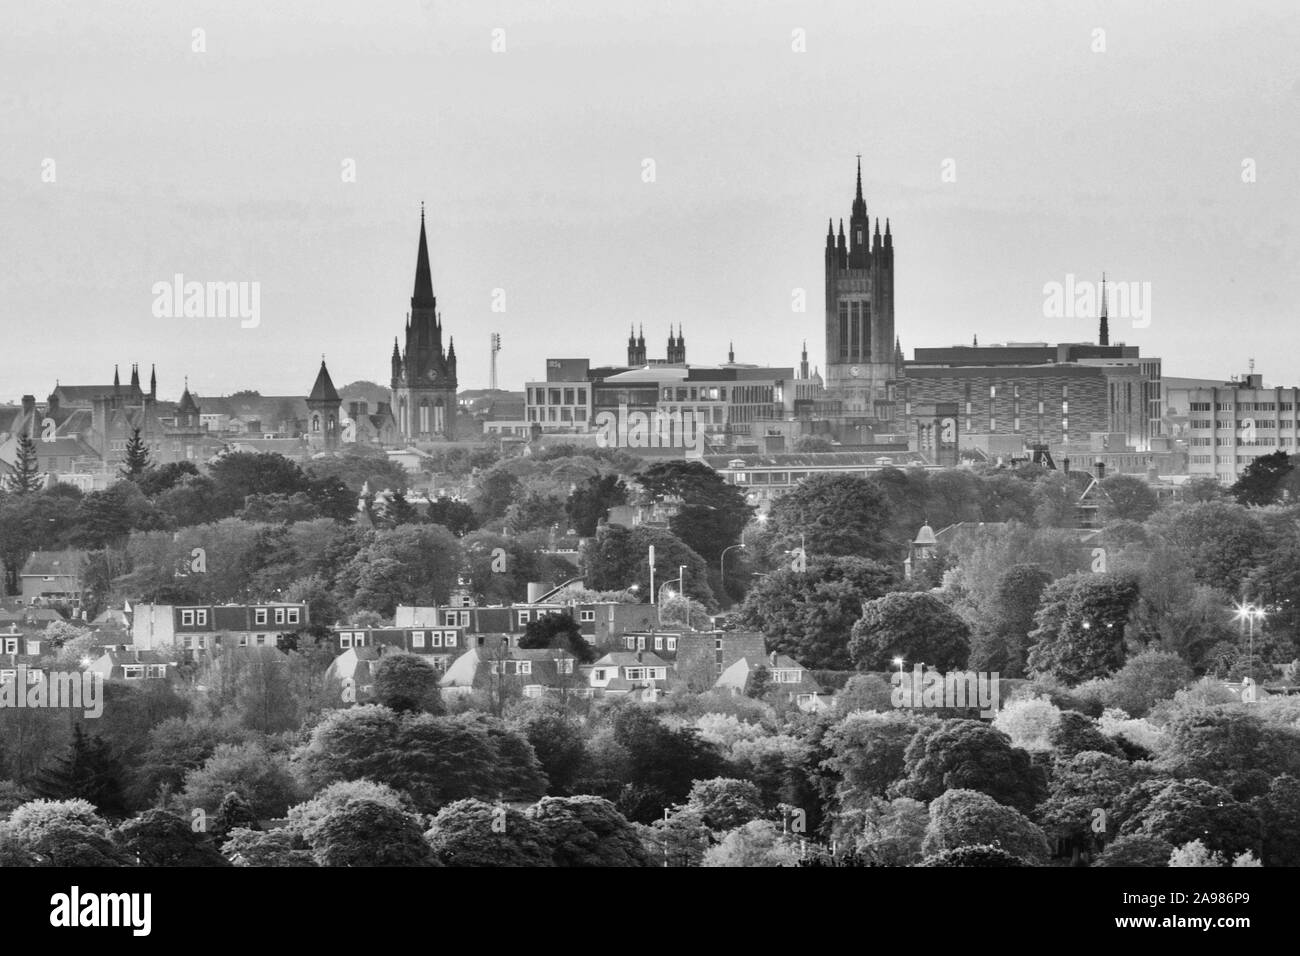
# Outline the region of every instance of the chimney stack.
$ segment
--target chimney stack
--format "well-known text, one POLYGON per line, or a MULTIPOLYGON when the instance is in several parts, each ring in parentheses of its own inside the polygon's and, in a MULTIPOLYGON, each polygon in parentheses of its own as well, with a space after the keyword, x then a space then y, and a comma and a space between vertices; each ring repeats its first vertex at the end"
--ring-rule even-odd
POLYGON ((777 653, 774 651, 770 651, 769 658, 770 666, 775 667, 777 662, 777 653))
POLYGON ((1094 468, 1096 477, 1099 481, 1105 479, 1105 471, 1106 467, 1104 462, 1098 461, 1094 463, 1094 468))

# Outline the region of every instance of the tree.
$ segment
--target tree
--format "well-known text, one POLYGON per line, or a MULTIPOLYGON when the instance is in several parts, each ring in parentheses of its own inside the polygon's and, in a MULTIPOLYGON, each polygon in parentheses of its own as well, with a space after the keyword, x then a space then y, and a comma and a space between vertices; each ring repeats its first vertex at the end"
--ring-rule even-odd
POLYGON ((132 481, 136 480, 151 467, 150 455, 148 447, 141 437, 140 428, 132 428, 132 436, 127 440, 122 466, 119 470, 119 476, 124 479, 132 481))
POLYGON ((994 845, 1024 860, 1045 865, 1050 855, 1050 849, 1042 830, 1015 809, 1005 806, 983 793, 966 789, 949 789, 932 802, 929 809, 930 819, 922 849, 923 855, 930 856, 963 846, 994 845))
POLYGON ((1200 840, 1195 840, 1173 849, 1168 862, 1169 867, 1224 867, 1226 862, 1220 854, 1209 851, 1200 840))
POLYGON ((187 806, 215 814, 226 794, 234 791, 242 796, 260 819, 281 817, 296 800, 297 787, 284 754, 272 752, 260 743, 250 742, 242 744, 219 744, 203 766, 186 774, 181 795, 187 806))
POLYGON ((1124 751, 1115 741, 1105 735, 1091 718, 1076 711, 1067 710, 1060 713, 1058 722, 1049 735, 1050 744, 1058 760, 1066 760, 1078 754, 1089 751, 1093 751, 1119 758, 1124 757, 1124 751))
POLYGON ((513 727, 524 735, 532 746, 543 771, 549 782, 549 792, 553 795, 565 795, 573 792, 573 787, 583 773, 586 751, 582 723, 560 702, 543 698, 528 702, 526 707, 515 713, 513 727))
POLYGON ((1103 677, 1123 664, 1125 630, 1139 594, 1136 581, 1129 577, 1115 574, 1094 574, 1080 573, 1057 580, 1043 591, 1041 607, 1036 617, 1037 627, 1030 635, 1032 646, 1027 660, 1032 672, 1052 674, 1062 681, 1073 684, 1095 677, 1103 677))
POLYGON ((209 470, 213 485, 214 498, 223 515, 230 515, 244 506, 246 498, 253 495, 272 494, 290 495, 311 490, 309 479, 295 463, 276 453, 233 452, 222 455, 214 461, 209 470))
POLYGON ((235 866, 275 867, 315 867, 316 863, 307 844, 298 830, 291 828, 282 828, 266 831, 256 831, 240 827, 231 833, 222 848, 223 855, 235 866))
POLYGON ((1261 861, 1267 866, 1300 866, 1300 778, 1285 773, 1272 781, 1267 792, 1256 798, 1253 804, 1264 826, 1261 861))
POLYGON ((573 654, 580 663, 590 663, 596 659, 594 648, 582 634, 579 624, 569 612, 544 614, 529 622, 519 639, 518 646, 525 649, 548 648, 566 650, 573 654))
POLYGON ((424 518, 428 523, 440 525, 448 529, 457 537, 462 537, 478 528, 478 520, 473 509, 467 503, 449 498, 445 496, 441 496, 430 503, 424 518))
POLYGON ((1031 495, 1034 506, 1034 522, 1040 528, 1073 528, 1076 524, 1077 508, 1081 490, 1068 475, 1058 472, 1049 472, 1035 481, 1031 495))
POLYGON ((947 670, 965 664, 969 651, 969 629, 964 621, 945 604, 927 592, 896 592, 864 603, 860 620, 853 626, 848 647, 849 655, 861 670, 887 670, 892 659, 900 655, 907 660, 923 660, 931 667, 947 670))
POLYGON ((391 492, 378 510, 377 519, 383 527, 394 528, 404 524, 416 523, 420 517, 418 511, 407 499, 403 491, 398 490, 391 492))
POLYGON ((809 555, 832 557, 856 556, 882 561, 892 561, 898 543, 891 540, 887 532, 890 522, 886 498, 876 485, 861 475, 814 475, 775 501, 770 513, 769 524, 771 546, 776 551, 805 547, 809 555))
POLYGON ((1241 474, 1229 490, 1240 505, 1253 506, 1272 504, 1278 499, 1283 481, 1294 471, 1295 461, 1284 451, 1278 450, 1269 454, 1256 457, 1241 474))
POLYGON ((443 708, 438 682, 440 676, 437 670, 421 656, 407 653, 392 653, 382 657, 374 667, 372 673, 375 702, 399 713, 417 712, 440 713, 443 708))
POLYGON ((795 440, 792 451, 797 454, 809 454, 830 452, 835 448, 830 441, 823 437, 812 435, 804 435, 795 440))
POLYGON ((319 866, 355 867, 360 866, 437 866, 429 847, 424 840, 419 817, 376 801, 354 798, 324 818, 307 839, 314 859, 319 866))
POLYGON ((555 865, 565 867, 642 867, 654 864, 634 826, 607 800, 589 794, 569 797, 546 797, 525 811, 524 816, 537 825, 545 842, 549 845, 555 865))
POLYGON ((1009 736, 1013 746, 1030 752, 1045 752, 1052 749, 1051 739, 1062 718, 1062 713, 1048 698, 1017 695, 1000 708, 992 723, 993 727, 1009 736))
POLYGON ((28 861, 27 865, 73 867, 129 866, 135 862, 128 854, 109 840, 107 824, 96 812, 94 806, 83 798, 62 801, 36 800, 20 806, 11 813, 7 822, 0 824, 0 842, 10 842, 14 852, 28 861))
POLYGON ((1025 861, 998 847, 987 845, 972 846, 968 845, 944 851, 922 861, 918 866, 929 867, 975 867, 979 868, 1000 867, 1022 867, 1027 865, 1025 861))
POLYGON ((371 610, 390 618, 398 604, 425 606, 446 604, 460 568, 460 547, 453 534, 437 525, 403 525, 394 529, 375 532, 373 538, 340 570, 336 586, 341 592, 353 594, 353 608, 371 610))
POLYGON ((109 816, 124 816, 125 812, 121 769, 106 743, 98 736, 88 736, 79 721, 73 728, 73 736, 65 755, 58 758, 39 774, 33 788, 40 796, 55 800, 84 799, 109 816))
POLYGON ((1215 781, 1241 799, 1247 799, 1266 791, 1272 779, 1287 774, 1300 777, 1300 729, 1285 725, 1267 724, 1254 714, 1245 712, 1236 703, 1209 707, 1195 706, 1173 715, 1168 723, 1165 747, 1157 763, 1160 768, 1177 776, 1215 781))
POLYGON ((1082 853, 1099 849, 1104 842, 1115 835, 1117 824, 1114 814, 1106 811, 1139 779, 1139 772, 1121 758, 1096 751, 1086 751, 1059 759, 1053 774, 1047 798, 1038 810, 1039 819, 1046 830, 1056 838, 1069 840, 1077 862, 1082 853))
POLYGON ((318 789, 338 781, 368 779, 408 793, 416 809, 428 813, 452 801, 472 797, 534 799, 545 793, 546 781, 533 750, 524 737, 493 718, 472 714, 446 718, 427 714, 400 717, 385 706, 365 705, 329 712, 313 730, 309 741, 295 751, 294 760, 306 785, 318 789))
POLYGON ((753 508, 746 502, 743 490, 728 483, 712 468, 700 461, 669 460, 652 464, 637 476, 637 482, 641 487, 648 502, 661 502, 669 498, 681 503, 669 519, 669 528, 688 548, 700 555, 711 565, 718 560, 723 549, 737 542, 753 514, 753 508))
POLYGON ((1131 475, 1114 474, 1099 482, 1101 492, 1100 517, 1107 523, 1118 520, 1145 521, 1158 509, 1159 504, 1155 494, 1145 480, 1131 475))
POLYGON ((792 867, 798 865, 799 855, 795 848, 773 822, 765 820, 754 820, 728 832, 717 846, 711 847, 705 851, 701 865, 707 867, 792 867))
POLYGON ((908 746, 905 756, 906 778, 894 786, 898 795, 929 801, 954 788, 976 790, 986 794, 1005 805, 1029 813, 1038 802, 1045 787, 1042 770, 1032 765, 1028 752, 1013 747, 1007 735, 982 722, 974 720, 948 720, 931 732, 916 735, 908 746))
POLYGON ((738 616, 743 625, 764 631, 770 649, 790 655, 808 668, 847 669, 851 664, 848 647, 852 629, 862 615, 863 602, 881 597, 898 583, 898 574, 892 568, 858 557, 816 558, 810 559, 804 572, 785 567, 762 576, 747 594, 738 616))
POLYGON ((857 813, 840 814, 842 819, 847 818, 854 824, 860 823, 853 848, 857 855, 874 865, 887 866, 910 866, 919 863, 923 857, 921 849, 929 822, 929 815, 925 804, 909 798, 902 797, 889 801, 873 799, 857 813))
POLYGON ((997 582, 989 613, 976 615, 968 668, 978 671, 995 671, 1008 678, 1023 677, 1028 647, 1028 636, 1034 627, 1034 618, 1043 590, 1052 580, 1051 575, 1037 565, 1019 564, 1006 569, 997 582))
POLYGON ((716 749, 702 741, 694 728, 671 729, 663 724, 651 709, 639 706, 627 706, 613 718, 614 740, 625 748, 630 756, 629 783, 648 792, 634 812, 624 812, 633 820, 648 822, 661 814, 663 808, 686 797, 695 780, 717 777, 722 769, 722 758, 716 749))
POLYGON ((504 804, 491 804, 475 799, 458 800, 442 808, 435 817, 424 837, 437 859, 442 865, 462 867, 549 867, 555 865, 546 830, 532 818, 504 804))
POLYGON ((15 459, 12 472, 7 478, 7 491, 16 495, 34 494, 41 490, 42 481, 36 444, 28 434, 21 434, 17 439, 15 459))
POLYGON ((1165 541, 1179 553, 1197 583, 1211 586, 1232 594, 1240 593, 1242 581, 1253 567, 1266 539, 1264 531, 1256 516, 1241 505, 1220 501, 1180 505, 1163 508, 1150 519, 1147 526, 1153 535, 1165 541))
POLYGON ((866 807, 870 799, 884 796, 890 787, 906 775, 906 757, 909 746, 920 728, 929 723, 908 711, 891 710, 880 713, 870 712, 853 712, 829 727, 821 741, 827 755, 822 766, 837 778, 836 797, 841 807, 866 807))
POLYGON ((504 517, 509 507, 522 495, 522 485, 518 478, 509 470, 505 463, 497 463, 477 476, 473 485, 471 503, 481 522, 504 517))
POLYGON ((704 824, 714 831, 732 830, 760 817, 763 813, 761 794, 756 786, 749 781, 720 777, 706 780, 695 780, 687 797, 686 807, 698 811, 704 824))
POLYGON ((141 816, 124 822, 112 833, 112 840, 141 865, 153 867, 223 867, 229 864, 202 832, 196 832, 187 818, 169 811, 155 808, 145 811, 141 816))
POLYGON ((1102 852, 1093 865, 1099 867, 1160 867, 1168 865, 1173 849, 1167 841, 1156 837, 1144 835, 1130 835, 1119 837, 1102 852))
POLYGON ((1226 790, 1199 779, 1152 782, 1145 792, 1151 795, 1150 800, 1135 813, 1126 815, 1120 831, 1122 835, 1142 835, 1159 838, 1172 846, 1181 846, 1199 838, 1210 850, 1234 856, 1246 850, 1259 853, 1261 825, 1256 810, 1249 805, 1237 802, 1226 790))
POLYGON ((151 499, 179 484, 188 478, 200 475, 197 467, 192 461, 185 460, 177 462, 171 462, 159 465, 152 465, 132 478, 143 494, 151 499))
POLYGON ((636 584, 641 594, 650 595, 648 552, 650 545, 655 548, 655 586, 658 590, 679 577, 679 567, 685 566, 684 593, 708 607, 716 606, 715 597, 709 582, 711 566, 699 555, 673 534, 643 525, 631 529, 608 525, 601 528, 594 541, 588 543, 583 555, 586 585, 597 590, 624 590, 636 584))
POLYGON ((241 828, 251 830, 261 829, 256 815, 251 805, 240 793, 232 791, 226 794, 219 805, 212 824, 211 833, 218 845, 223 844, 234 830, 241 828))
POLYGON ((1176 692, 1193 681, 1193 671, 1179 655, 1149 648, 1126 661, 1123 667, 1101 685, 1099 696, 1106 707, 1120 709, 1135 717, 1145 716, 1156 702, 1172 698, 1176 692))

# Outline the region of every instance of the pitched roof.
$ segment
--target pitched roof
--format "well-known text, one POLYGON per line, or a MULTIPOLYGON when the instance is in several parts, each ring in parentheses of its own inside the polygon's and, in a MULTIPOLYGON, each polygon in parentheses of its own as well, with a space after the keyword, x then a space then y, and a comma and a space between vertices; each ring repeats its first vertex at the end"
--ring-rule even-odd
POLYGON ((87 552, 69 549, 62 551, 38 551, 31 554, 21 573, 23 575, 53 576, 58 575, 74 575, 79 573, 80 565, 87 552))
POLYGON ((320 369, 308 399, 309 402, 341 402, 340 397, 332 382, 324 360, 322 359, 320 369))

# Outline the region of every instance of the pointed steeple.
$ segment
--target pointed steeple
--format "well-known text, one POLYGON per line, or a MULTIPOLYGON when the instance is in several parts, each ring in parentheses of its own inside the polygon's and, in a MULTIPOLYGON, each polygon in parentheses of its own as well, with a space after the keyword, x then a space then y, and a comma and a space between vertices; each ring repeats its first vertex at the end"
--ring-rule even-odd
POLYGON ((120 388, 120 382, 119 367, 115 364, 114 380, 113 383, 115 389, 120 388))
POLYGON ((728 360, 728 364, 735 364, 734 347, 734 341, 730 342, 729 343, 728 360))
POLYGON ((449 362, 454 364, 456 360, 454 345, 454 336, 449 337, 449 346, 447 356, 449 362))
POLYGON ((423 305, 432 306, 434 302, 425 221, 425 210, 422 202, 421 207, 421 220, 417 259, 417 263, 412 302, 412 308, 423 305))
POLYGON ((827 248, 829 249, 834 247, 835 241, 833 220, 829 218, 828 219, 827 248))
POLYGON ((332 382, 331 378, 327 369, 324 357, 322 357, 319 372, 308 398, 308 402, 327 402, 336 403, 341 401, 340 397, 332 382))
POLYGON ((858 154, 857 161, 857 173, 855 197, 852 207, 852 220, 855 222, 867 219, 867 209, 863 193, 861 167, 861 154, 858 154))
POLYGON ((892 239, 889 220, 887 217, 884 238, 884 245, 888 248, 892 248, 892 239))
POLYGON ((1109 346, 1108 311, 1108 301, 1105 274, 1103 271, 1102 282, 1102 289, 1101 306, 1099 330, 1099 345, 1104 346, 1109 346))
POLYGON ((150 392, 149 393, 151 399, 156 401, 157 393, 156 368, 156 364, 151 364, 150 392))
POLYGON ((138 367, 138 363, 132 363, 132 370, 130 386, 135 389, 140 389, 140 384, 138 367))

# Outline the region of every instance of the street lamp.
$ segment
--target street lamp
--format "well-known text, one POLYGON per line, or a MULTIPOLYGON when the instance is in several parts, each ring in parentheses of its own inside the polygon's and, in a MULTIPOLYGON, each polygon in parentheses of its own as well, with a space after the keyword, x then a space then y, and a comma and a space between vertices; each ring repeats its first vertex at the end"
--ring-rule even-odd
POLYGON ((893 658, 892 663, 899 668, 900 677, 903 673, 903 666, 905 662, 903 657, 897 656, 893 658))
POLYGON ((725 586, 725 557, 728 551, 735 549, 743 549, 747 547, 744 543, 733 545, 723 549, 720 558, 720 574, 724 582, 724 588, 725 586))
MULTIPOLYGON (((675 582, 681 590, 684 598, 684 577, 685 565, 679 565, 679 577, 665 582, 659 587, 658 603, 658 622, 662 626, 662 594, 663 588, 675 582)), ((687 606, 687 623, 689 626, 689 603, 687 606)))
POLYGON ((1247 603, 1237 605, 1236 617, 1240 623, 1248 622, 1249 630, 1249 665, 1252 675, 1255 667, 1253 648, 1254 629, 1256 619, 1262 621, 1266 613, 1262 607, 1257 607, 1252 604, 1247 603))

